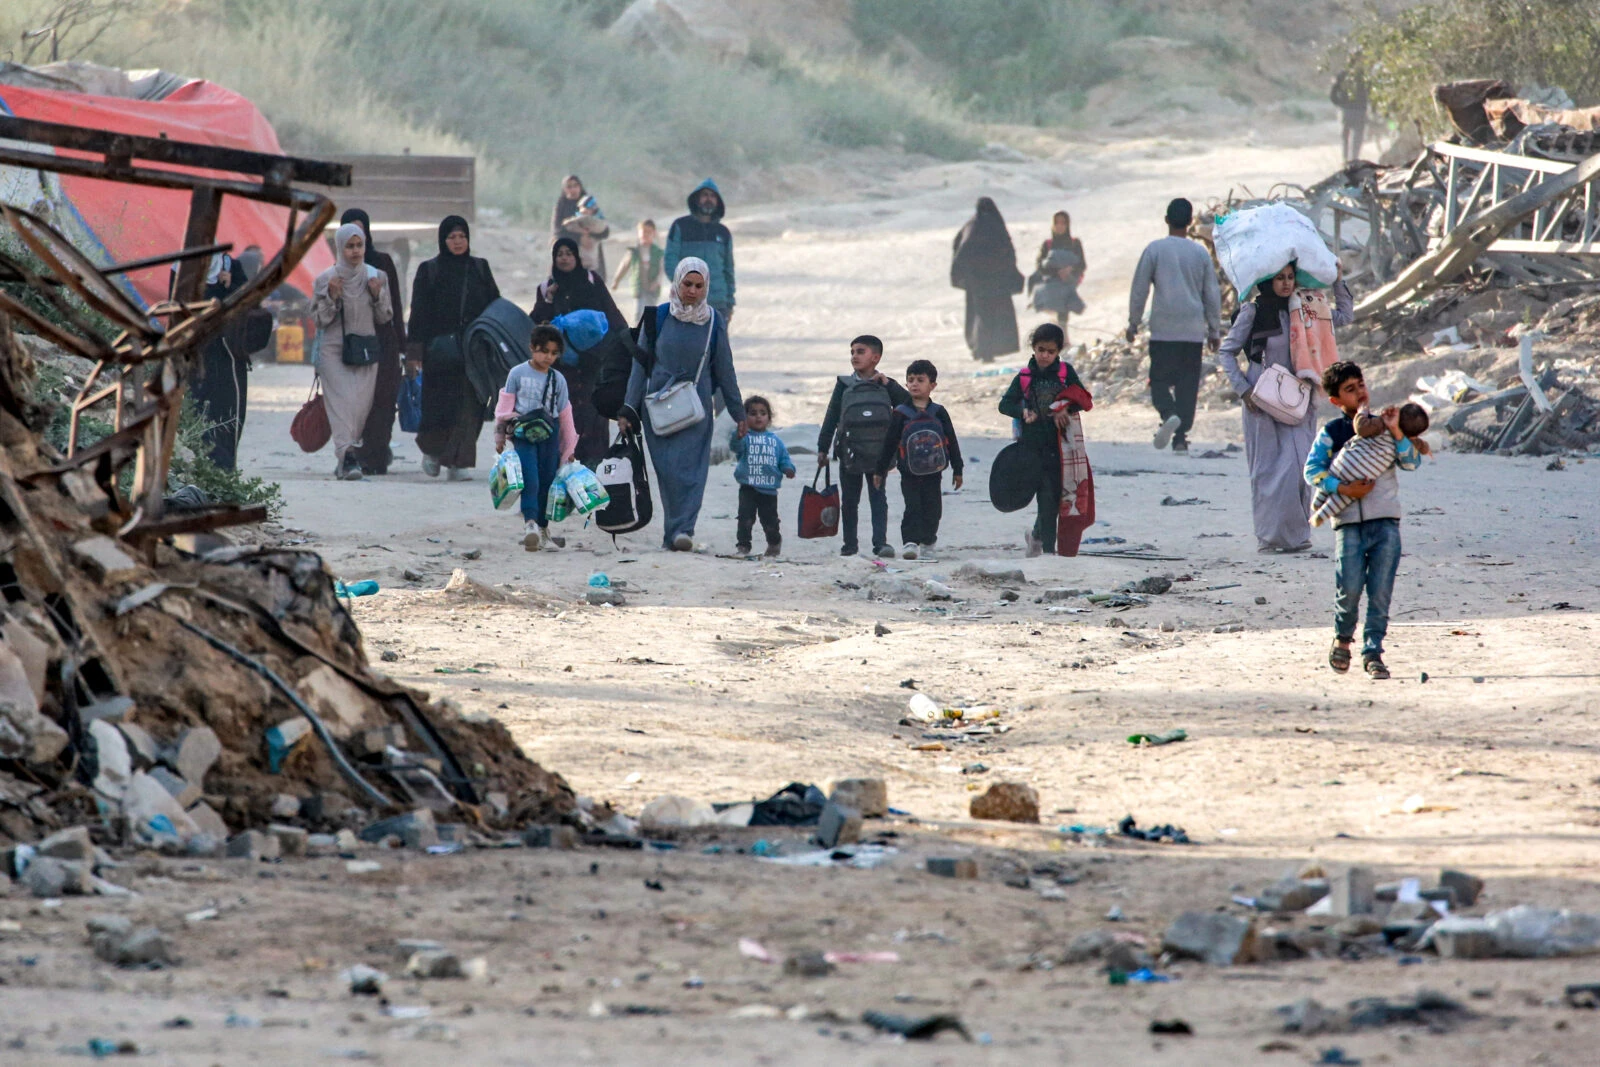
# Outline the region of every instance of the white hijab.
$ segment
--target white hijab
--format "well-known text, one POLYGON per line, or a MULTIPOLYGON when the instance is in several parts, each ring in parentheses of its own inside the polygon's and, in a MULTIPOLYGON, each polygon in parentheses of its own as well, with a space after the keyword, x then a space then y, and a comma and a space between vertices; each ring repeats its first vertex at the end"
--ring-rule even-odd
POLYGON ((699 273, 707 284, 706 295, 708 299, 710 275, 708 266, 701 258, 687 257, 679 261, 675 270, 669 297, 670 313, 675 319, 700 326, 711 320, 713 312, 707 298, 694 305, 686 305, 680 297, 680 285, 688 273, 699 273))

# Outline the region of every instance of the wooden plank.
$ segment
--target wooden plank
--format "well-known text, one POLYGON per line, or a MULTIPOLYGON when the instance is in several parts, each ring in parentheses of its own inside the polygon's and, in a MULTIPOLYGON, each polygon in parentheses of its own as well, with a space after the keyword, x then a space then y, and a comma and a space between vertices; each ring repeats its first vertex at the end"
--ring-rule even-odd
POLYGON ((350 184, 349 164, 275 155, 245 150, 142 136, 10 116, 0 115, 0 138, 105 155, 112 167, 124 169, 131 159, 247 174, 265 178, 280 174, 288 180, 340 187, 350 184))

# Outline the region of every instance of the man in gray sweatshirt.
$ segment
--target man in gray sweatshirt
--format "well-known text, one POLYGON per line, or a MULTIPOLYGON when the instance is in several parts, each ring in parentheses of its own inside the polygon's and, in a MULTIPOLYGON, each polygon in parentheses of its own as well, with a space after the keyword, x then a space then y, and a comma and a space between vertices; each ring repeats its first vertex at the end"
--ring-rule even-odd
POLYGON ((1170 202, 1165 217, 1170 235, 1145 247, 1131 285, 1128 342, 1134 340, 1154 284, 1155 292, 1149 315, 1150 384, 1152 403, 1163 421, 1152 442, 1158 450, 1171 445, 1174 451, 1188 451, 1187 435, 1192 427, 1202 367, 1203 346, 1215 351, 1221 335, 1219 286, 1210 255, 1203 246, 1185 236, 1194 214, 1189 200, 1180 197, 1170 202))

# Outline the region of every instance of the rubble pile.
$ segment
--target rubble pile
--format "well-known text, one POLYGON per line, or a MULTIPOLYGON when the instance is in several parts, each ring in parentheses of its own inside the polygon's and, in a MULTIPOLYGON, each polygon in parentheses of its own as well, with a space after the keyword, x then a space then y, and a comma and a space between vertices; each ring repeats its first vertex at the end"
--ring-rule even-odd
MULTIPOLYGON (((157 541, 146 554, 117 539, 117 517, 90 471, 67 468, 38 432, 50 415, 29 405, 33 360, 0 319, 0 721, 0 847, 33 842, 63 828, 92 826, 96 842, 215 854, 223 849, 303 846, 309 832, 364 828, 382 816, 449 821, 480 833, 578 817, 575 797, 562 779, 527 759, 499 722, 464 715, 370 670, 359 632, 318 555, 289 549, 225 544, 197 555, 157 541)), ((45 863, 34 877, 82 880, 87 868, 58 872, 45 863)))
MULTIPOLYGON (((1149 361, 1148 338, 1142 334, 1130 343, 1120 336, 1103 339, 1078 347, 1069 358, 1097 403, 1130 402, 1147 402, 1149 397, 1149 361)), ((1197 405, 1202 410, 1238 405, 1226 377, 1215 369, 1216 356, 1208 354, 1207 372, 1202 374, 1197 405)))

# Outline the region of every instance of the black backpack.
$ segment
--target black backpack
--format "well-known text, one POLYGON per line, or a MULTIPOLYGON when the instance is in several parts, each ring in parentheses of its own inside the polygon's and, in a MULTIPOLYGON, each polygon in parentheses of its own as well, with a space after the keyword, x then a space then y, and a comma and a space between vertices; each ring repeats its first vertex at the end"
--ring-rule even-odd
POLYGON ((862 380, 852 374, 838 378, 844 388, 841 398, 840 417, 836 449, 845 470, 855 473, 868 473, 876 470, 884 449, 893 410, 888 387, 874 380, 862 380))
POLYGON ((602 531, 614 535, 633 532, 648 526, 653 516, 653 507, 643 451, 638 434, 631 432, 622 436, 612 445, 596 468, 596 476, 609 495, 609 503, 594 515, 596 524, 602 531))

